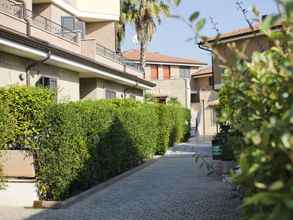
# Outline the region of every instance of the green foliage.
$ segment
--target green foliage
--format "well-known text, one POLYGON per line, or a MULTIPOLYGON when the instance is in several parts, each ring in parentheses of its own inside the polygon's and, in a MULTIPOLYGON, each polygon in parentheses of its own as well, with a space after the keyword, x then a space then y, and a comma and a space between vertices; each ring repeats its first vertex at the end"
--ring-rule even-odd
POLYGON ((230 132, 239 132, 238 138, 228 141, 233 147, 241 168, 241 173, 234 176, 234 181, 242 187, 245 191, 245 198, 243 208, 245 219, 281 219, 288 220, 293 218, 293 118, 293 57, 292 45, 293 39, 292 6, 293 0, 286 0, 285 11, 283 18, 283 31, 279 32, 275 32, 270 29, 276 19, 273 17, 266 19, 262 26, 262 30, 272 41, 272 48, 264 52, 255 52, 250 61, 245 61, 238 59, 234 65, 226 69, 224 82, 224 86, 221 90, 220 95, 220 101, 221 105, 220 118, 221 122, 228 122, 232 127, 230 132))
MULTIPOLYGON (((15 126, 15 121, 13 117, 9 114, 9 111, 8 106, 3 103, 0 106, 0 158, 1 156, 1 150, 3 150, 7 148, 7 143, 11 140, 13 139, 14 130, 15 126)), ((1 163, 0 166, 0 190, 4 188, 4 179, 2 176, 2 172, 1 163)))
POLYGON ((36 147, 37 139, 42 128, 42 123, 47 107, 52 104, 53 100, 53 93, 45 89, 33 87, 14 86, 16 87, 4 87, 0 88, 0 101, 1 105, 5 105, 8 112, 4 113, 3 114, 0 119, 0 129, 7 130, 5 131, 9 133, 2 133, 0 136, 0 145, 5 145, 13 148, 14 149, 22 149, 26 148, 31 149, 36 147), (11 128, 12 124, 7 122, 12 120, 15 122, 12 129, 11 128), (3 123, 9 123, 2 128, 3 123))
POLYGON ((150 158, 155 154, 164 154, 169 146, 173 145, 175 141, 180 141, 188 136, 188 130, 189 111, 176 105, 162 105, 155 103, 142 103, 129 100, 106 100, 56 104, 53 100, 54 94, 45 89, 21 87, 0 88, 0 150, 9 147, 9 149, 28 149, 34 154, 39 194, 42 199, 51 200, 61 200, 67 198, 140 164, 145 160, 150 158))
MULTIPOLYGON (((151 158, 155 153, 164 154, 168 147, 173 143, 169 142, 172 126, 176 127, 175 130, 183 130, 183 133, 177 133, 176 140, 181 140, 185 134, 186 127, 184 123, 173 123, 174 118, 173 112, 180 111, 186 116, 187 114, 185 109, 171 106, 155 104, 145 104, 136 102, 129 100, 116 100, 112 101, 104 100, 99 101, 91 101, 63 104, 56 104, 49 108, 44 125, 45 130, 40 141, 40 147, 37 153, 37 168, 38 182, 41 198, 49 200, 58 200, 66 198, 112 177, 142 163, 143 160, 151 158), (178 127, 184 125, 184 129, 178 127)), ((176 122, 188 120, 183 117, 176 119, 176 122)))

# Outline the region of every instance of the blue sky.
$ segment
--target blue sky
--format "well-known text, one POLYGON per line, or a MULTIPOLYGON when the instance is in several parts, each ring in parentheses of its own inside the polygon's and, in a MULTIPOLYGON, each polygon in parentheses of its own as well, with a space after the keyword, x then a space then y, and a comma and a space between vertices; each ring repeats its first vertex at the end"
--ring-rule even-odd
MULTIPOLYGON (((188 26, 178 19, 169 18, 163 20, 163 22, 158 26, 157 31, 151 43, 149 44, 148 49, 150 51, 160 52, 164 54, 180 57, 191 58, 198 59, 210 63, 210 54, 199 49, 195 43, 187 40, 189 38, 193 37, 193 31, 188 26)), ((236 0, 182 0, 181 6, 173 9, 173 14, 180 15, 186 18, 188 18, 192 12, 197 11, 201 12, 201 17, 205 17, 207 19, 207 23, 202 32, 203 35, 211 36, 216 34, 212 27, 209 17, 212 16, 217 23, 221 33, 247 26, 247 24, 241 15, 235 4, 236 0)), ((242 0, 244 8, 250 9, 252 5, 255 5, 262 14, 276 13, 276 8, 274 0, 242 0)), ((133 27, 129 26, 127 28, 126 38, 123 43, 123 49, 125 50, 132 49, 137 47, 133 40, 135 33, 133 27)))

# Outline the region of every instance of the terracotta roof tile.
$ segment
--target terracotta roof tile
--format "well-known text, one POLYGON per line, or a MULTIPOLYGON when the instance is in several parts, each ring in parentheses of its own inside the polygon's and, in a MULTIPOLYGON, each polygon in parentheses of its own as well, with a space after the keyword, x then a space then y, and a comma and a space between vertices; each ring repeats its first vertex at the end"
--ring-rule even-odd
MULTIPOLYGON (((165 55, 161 54, 157 52, 146 52, 145 54, 146 60, 147 62, 151 62, 170 63, 178 64, 195 65, 205 65, 207 64, 198 60, 181 58, 165 55)), ((123 53, 123 57, 131 61, 139 61, 140 53, 141 52, 137 49, 132 49, 134 50, 130 50, 123 53)))

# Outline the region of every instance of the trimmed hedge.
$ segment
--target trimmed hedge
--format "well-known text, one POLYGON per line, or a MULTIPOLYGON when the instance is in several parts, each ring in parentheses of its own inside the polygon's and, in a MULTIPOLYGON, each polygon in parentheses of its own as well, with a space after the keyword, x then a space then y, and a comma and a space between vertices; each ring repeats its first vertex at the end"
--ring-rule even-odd
MULTIPOLYGON (((33 142, 25 146, 30 148, 34 153, 36 161, 35 166, 37 171, 39 195, 46 200, 61 200, 67 198, 140 164, 146 159, 150 158, 155 154, 164 154, 169 146, 188 137, 190 112, 186 109, 171 105, 149 104, 136 102, 128 100, 115 100, 85 101, 59 104, 49 103, 51 93, 46 90, 41 90, 46 94, 41 98, 46 100, 44 105, 39 104, 35 115, 26 116, 34 108, 32 103, 24 100, 15 102, 10 93, 8 103, 16 109, 22 109, 17 114, 18 126, 26 125, 26 129, 17 129, 15 136, 24 137, 28 128, 26 121, 33 130, 37 138, 29 138, 33 142)), ((29 96, 22 94, 22 99, 35 99, 35 95, 42 96, 37 88, 22 88, 23 93, 34 94, 29 96)), ((14 114, 14 109, 9 110, 14 114)), ((17 86, 15 90, 21 90, 17 86)))
MULTIPOLYGON (((46 109, 53 103, 54 98, 54 94, 49 91, 49 90, 41 88, 30 88, 22 86, 17 86, 13 87, 4 87, 0 88, 0 105, 6 105, 9 111, 10 120, 14 120, 15 123, 13 129, 9 129, 10 131, 13 130, 13 132, 9 134, 9 139, 4 142, 1 140, 0 146, 3 142, 4 143, 15 149, 31 149, 37 147, 37 141, 40 132, 43 128, 42 122, 46 113, 46 109)), ((0 123, 4 123, 1 117, 0 119, 0 123)))

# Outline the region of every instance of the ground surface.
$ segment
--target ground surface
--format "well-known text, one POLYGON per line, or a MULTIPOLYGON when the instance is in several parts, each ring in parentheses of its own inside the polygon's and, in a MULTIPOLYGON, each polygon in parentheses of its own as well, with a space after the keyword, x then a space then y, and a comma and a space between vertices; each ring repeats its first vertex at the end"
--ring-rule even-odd
POLYGON ((45 219, 62 219, 75 220, 79 219, 90 220, 106 219, 107 220, 135 220, 162 219, 202 220, 217 219, 222 220, 235 219, 239 219, 239 211, 238 207, 240 203, 239 199, 231 191, 231 187, 222 181, 220 177, 214 176, 207 176, 205 170, 200 168, 198 164, 195 164, 192 158, 192 154, 196 152, 206 156, 210 155, 210 148, 208 144, 196 144, 194 139, 192 143, 177 145, 163 158, 151 165, 125 178, 79 202, 65 209, 55 210, 37 210, 18 208, 8 208, 0 207, 0 220, 26 219, 30 220, 45 219))

